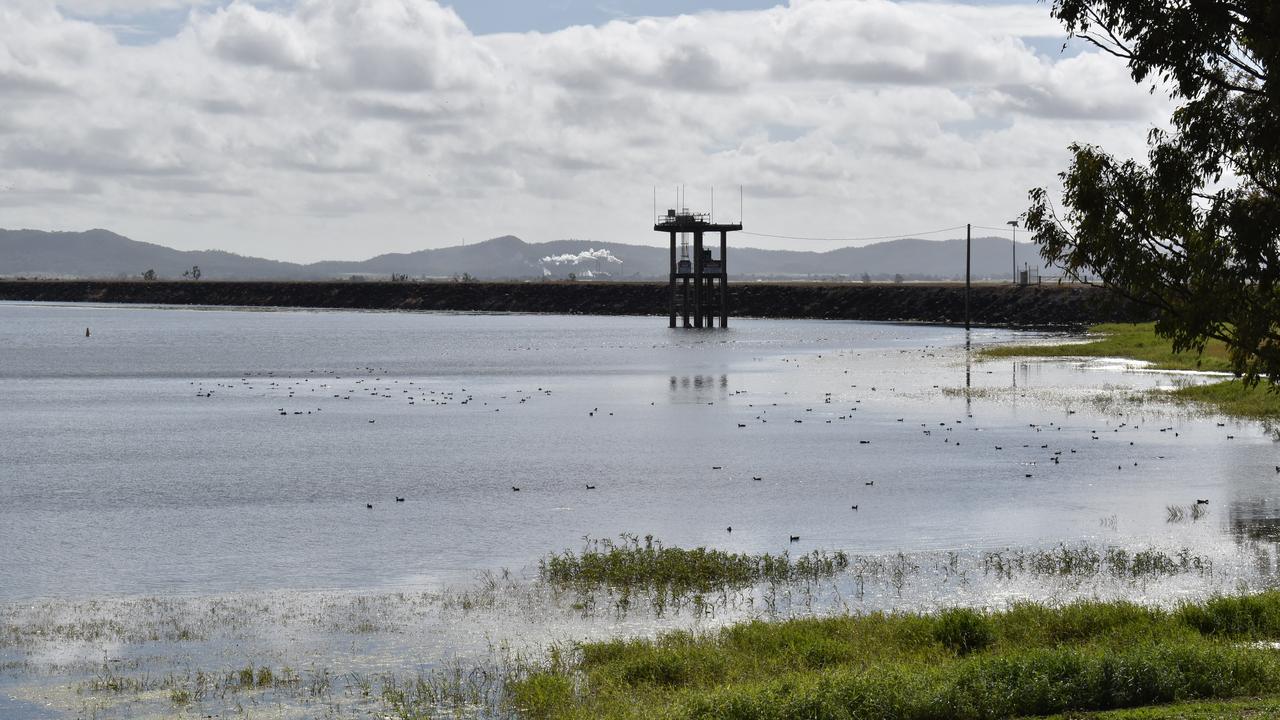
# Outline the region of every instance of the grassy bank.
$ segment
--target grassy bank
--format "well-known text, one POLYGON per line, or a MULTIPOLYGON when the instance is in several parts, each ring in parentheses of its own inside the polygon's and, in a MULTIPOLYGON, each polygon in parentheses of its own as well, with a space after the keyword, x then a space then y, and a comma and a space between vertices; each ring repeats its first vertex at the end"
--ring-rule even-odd
POLYGON ((1267 420, 1280 420, 1280 392, 1270 390, 1270 385, 1264 382, 1254 387, 1248 387, 1238 380, 1230 380, 1211 384, 1182 386, 1171 392, 1170 396, 1177 401, 1210 407, 1226 415, 1267 420))
MULTIPOLYGON (((919 720, 1013 718, 1268 695, 1280 684, 1280 653, 1247 644, 1280 637, 1280 592, 1255 596, 1223 598, 1164 611, 1125 603, 1084 602, 1055 608, 1026 604, 995 613, 958 609, 934 615, 878 614, 739 624, 710 634, 670 633, 651 640, 618 640, 587 644, 553 655, 542 668, 510 683, 511 699, 525 716, 550 720, 608 718, 853 720, 860 718, 919 720)), ((1117 714, 1100 718, 1223 717, 1219 715, 1117 714)), ((1274 699, 1235 703, 1245 718, 1250 708, 1275 708, 1274 699)))
POLYGON ((1148 362, 1158 369, 1230 372, 1231 368, 1226 347, 1218 340, 1208 343, 1203 354, 1174 352, 1170 341, 1157 335, 1153 323, 1135 324, 1101 324, 1090 327, 1087 341, 1058 344, 1015 345, 985 348, 979 353, 982 358, 1021 357, 1107 357, 1126 358, 1148 362))
MULTIPOLYGON (((984 359, 1015 357, 1118 357, 1150 362, 1155 369, 1230 372, 1231 367, 1226 346, 1218 341, 1209 341, 1202 354, 1185 352, 1175 353, 1169 340, 1156 335, 1153 323, 1136 324, 1103 324, 1090 327, 1088 341, 1077 343, 998 346, 983 349, 979 356, 984 359)), ((1173 400, 1202 406, 1227 415, 1260 419, 1280 419, 1280 395, 1265 381, 1252 388, 1237 380, 1225 380, 1214 383, 1181 387, 1166 395, 1173 400)))

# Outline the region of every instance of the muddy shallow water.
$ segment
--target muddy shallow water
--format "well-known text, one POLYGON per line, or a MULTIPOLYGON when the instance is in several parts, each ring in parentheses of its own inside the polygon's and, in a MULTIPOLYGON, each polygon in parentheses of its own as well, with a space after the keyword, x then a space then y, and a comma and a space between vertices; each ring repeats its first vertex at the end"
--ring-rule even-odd
POLYGON ((186 711, 346 716, 370 709, 360 678, 417 672, 493 656, 496 647, 538 648, 547 642, 832 610, 969 604, 998 606, 1011 599, 1110 596, 1163 602, 1273 583, 1280 515, 1275 499, 1277 447, 1266 429, 1153 402, 1146 391, 1200 378, 1133 370, 1121 362, 975 362, 966 347, 1021 338, 1013 331, 838 322, 740 320, 727 332, 670 331, 657 318, 211 310, 0 304, 0 633, 0 716, 123 716, 171 712, 174 687, 192 688, 193 675, 261 665, 299 673, 289 688, 209 692, 186 711), (539 557, 619 533, 651 534, 674 546, 708 545, 740 552, 845 550, 863 564, 821 587, 756 589, 701 608, 616 608, 611 599, 559 596, 535 582, 539 557), (1155 551, 1182 564, 1169 572, 1136 577, 1105 568, 1085 577, 992 569, 992 558, 1108 550, 1155 551))

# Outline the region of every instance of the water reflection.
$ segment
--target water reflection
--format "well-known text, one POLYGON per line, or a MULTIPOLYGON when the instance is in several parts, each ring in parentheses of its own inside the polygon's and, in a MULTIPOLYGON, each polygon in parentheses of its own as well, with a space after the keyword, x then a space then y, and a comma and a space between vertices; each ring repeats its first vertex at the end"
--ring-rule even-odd
POLYGON ((967 417, 972 417, 972 369, 973 363, 972 336, 970 331, 966 329, 965 338, 965 408, 967 417))
POLYGON ((680 376, 671 375, 669 379, 669 389, 675 400, 705 402, 709 398, 728 398, 728 375, 697 374, 680 376))
POLYGON ((1239 541, 1257 541, 1280 543, 1280 510, 1266 498, 1255 498, 1250 500, 1239 500, 1231 502, 1227 509, 1226 528, 1228 533, 1239 541))
POLYGON ((1019 389, 1019 375, 1021 375, 1021 389, 1030 389, 1030 369, 1031 363, 1024 361, 1015 361, 1011 363, 1011 373, 1012 381, 1011 388, 1015 390, 1019 389))
POLYGON ((1233 500, 1227 506, 1227 515, 1223 524, 1225 533, 1232 538, 1238 547, 1242 556, 1251 557, 1255 572, 1260 576, 1274 580, 1280 571, 1280 510, 1267 496, 1233 500))

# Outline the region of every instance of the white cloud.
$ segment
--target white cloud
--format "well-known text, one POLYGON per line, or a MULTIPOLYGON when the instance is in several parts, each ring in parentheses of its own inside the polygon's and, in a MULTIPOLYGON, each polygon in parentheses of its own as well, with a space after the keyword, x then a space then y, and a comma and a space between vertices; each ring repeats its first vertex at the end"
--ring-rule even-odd
POLYGON ((338 0, 303 0, 296 15, 326 50, 320 61, 324 80, 340 91, 367 89, 412 92, 448 89, 472 89, 481 84, 482 78, 493 71, 492 61, 453 10, 430 2, 407 0, 365 0, 361 2, 345 2, 338 0))
MULTIPOLYGON (((973 222, 1004 221, 1024 208, 1027 187, 1053 182, 1073 139, 1139 152, 1147 127, 1168 114, 1168 102, 1132 84, 1120 62, 1094 53, 1045 59, 1027 41, 1060 33, 1043 5, 973 6, 864 0, 800 0, 768 10, 621 21, 545 34, 473 35, 452 10, 429 0, 300 0, 283 8, 236 0, 225 6, 192 10, 178 34, 143 48, 121 44, 106 27, 65 17, 44 2, 21 0, 0 10, 0 99, 7 101, 0 136, 0 194, 7 224, 67 228, 104 226, 154 242, 304 259, 359 256, 515 233, 533 241, 577 237, 629 242, 655 241, 647 227, 650 187, 690 182, 690 205, 709 205, 708 184, 723 187, 717 215, 730 214, 729 187, 746 185, 748 230, 816 236, 876 235, 973 222)), ((78 0, 78 12, 95 2, 119 8, 135 0, 78 0)))
POLYGON ((211 52, 225 59, 250 65, 260 65, 283 70, 300 70, 315 66, 314 50, 307 41, 304 28, 295 19, 259 10, 244 2, 238 1, 218 11, 208 18, 197 20, 197 31, 211 52))
POLYGON ((988 83, 1000 77, 1016 82, 1025 79, 1029 71, 1026 49, 1016 37, 994 33, 985 25, 959 23, 949 7, 895 4, 886 2, 851 3, 808 0, 778 14, 775 30, 766 37, 767 50, 774 56, 773 71, 780 79, 793 80, 818 76, 858 83, 953 85, 968 83, 988 83))
POLYGON ((1047 71, 1025 83, 1004 85, 997 88, 993 100, 1008 110, 1054 118, 1095 119, 1120 119, 1148 117, 1165 104, 1162 96, 1144 93, 1134 85, 1126 66, 1101 53, 1091 53, 1065 59, 1049 67, 1047 71))

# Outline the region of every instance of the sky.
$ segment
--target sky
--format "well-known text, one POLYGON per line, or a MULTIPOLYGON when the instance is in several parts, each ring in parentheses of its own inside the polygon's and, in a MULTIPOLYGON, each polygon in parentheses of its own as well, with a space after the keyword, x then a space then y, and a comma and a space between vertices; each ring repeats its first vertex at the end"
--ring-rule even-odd
POLYGON ((1132 82, 1122 62, 1067 39, 1044 2, 895 2, 891 0, 712 0, 460 0, 451 5, 422 0, 2 0, 0 12, 0 227, 73 230, 103 227, 139 240, 185 249, 218 249, 285 260, 355 259, 512 235, 534 242, 564 239, 663 244, 652 228, 652 212, 672 206, 679 186, 689 208, 746 225, 740 245, 811 250, 862 244, 883 236, 958 237, 959 232, 925 233, 966 224, 1001 227, 1025 210, 1030 187, 1055 187, 1073 141, 1095 143, 1122 157, 1142 157, 1147 129, 1167 123, 1170 100, 1132 82))

